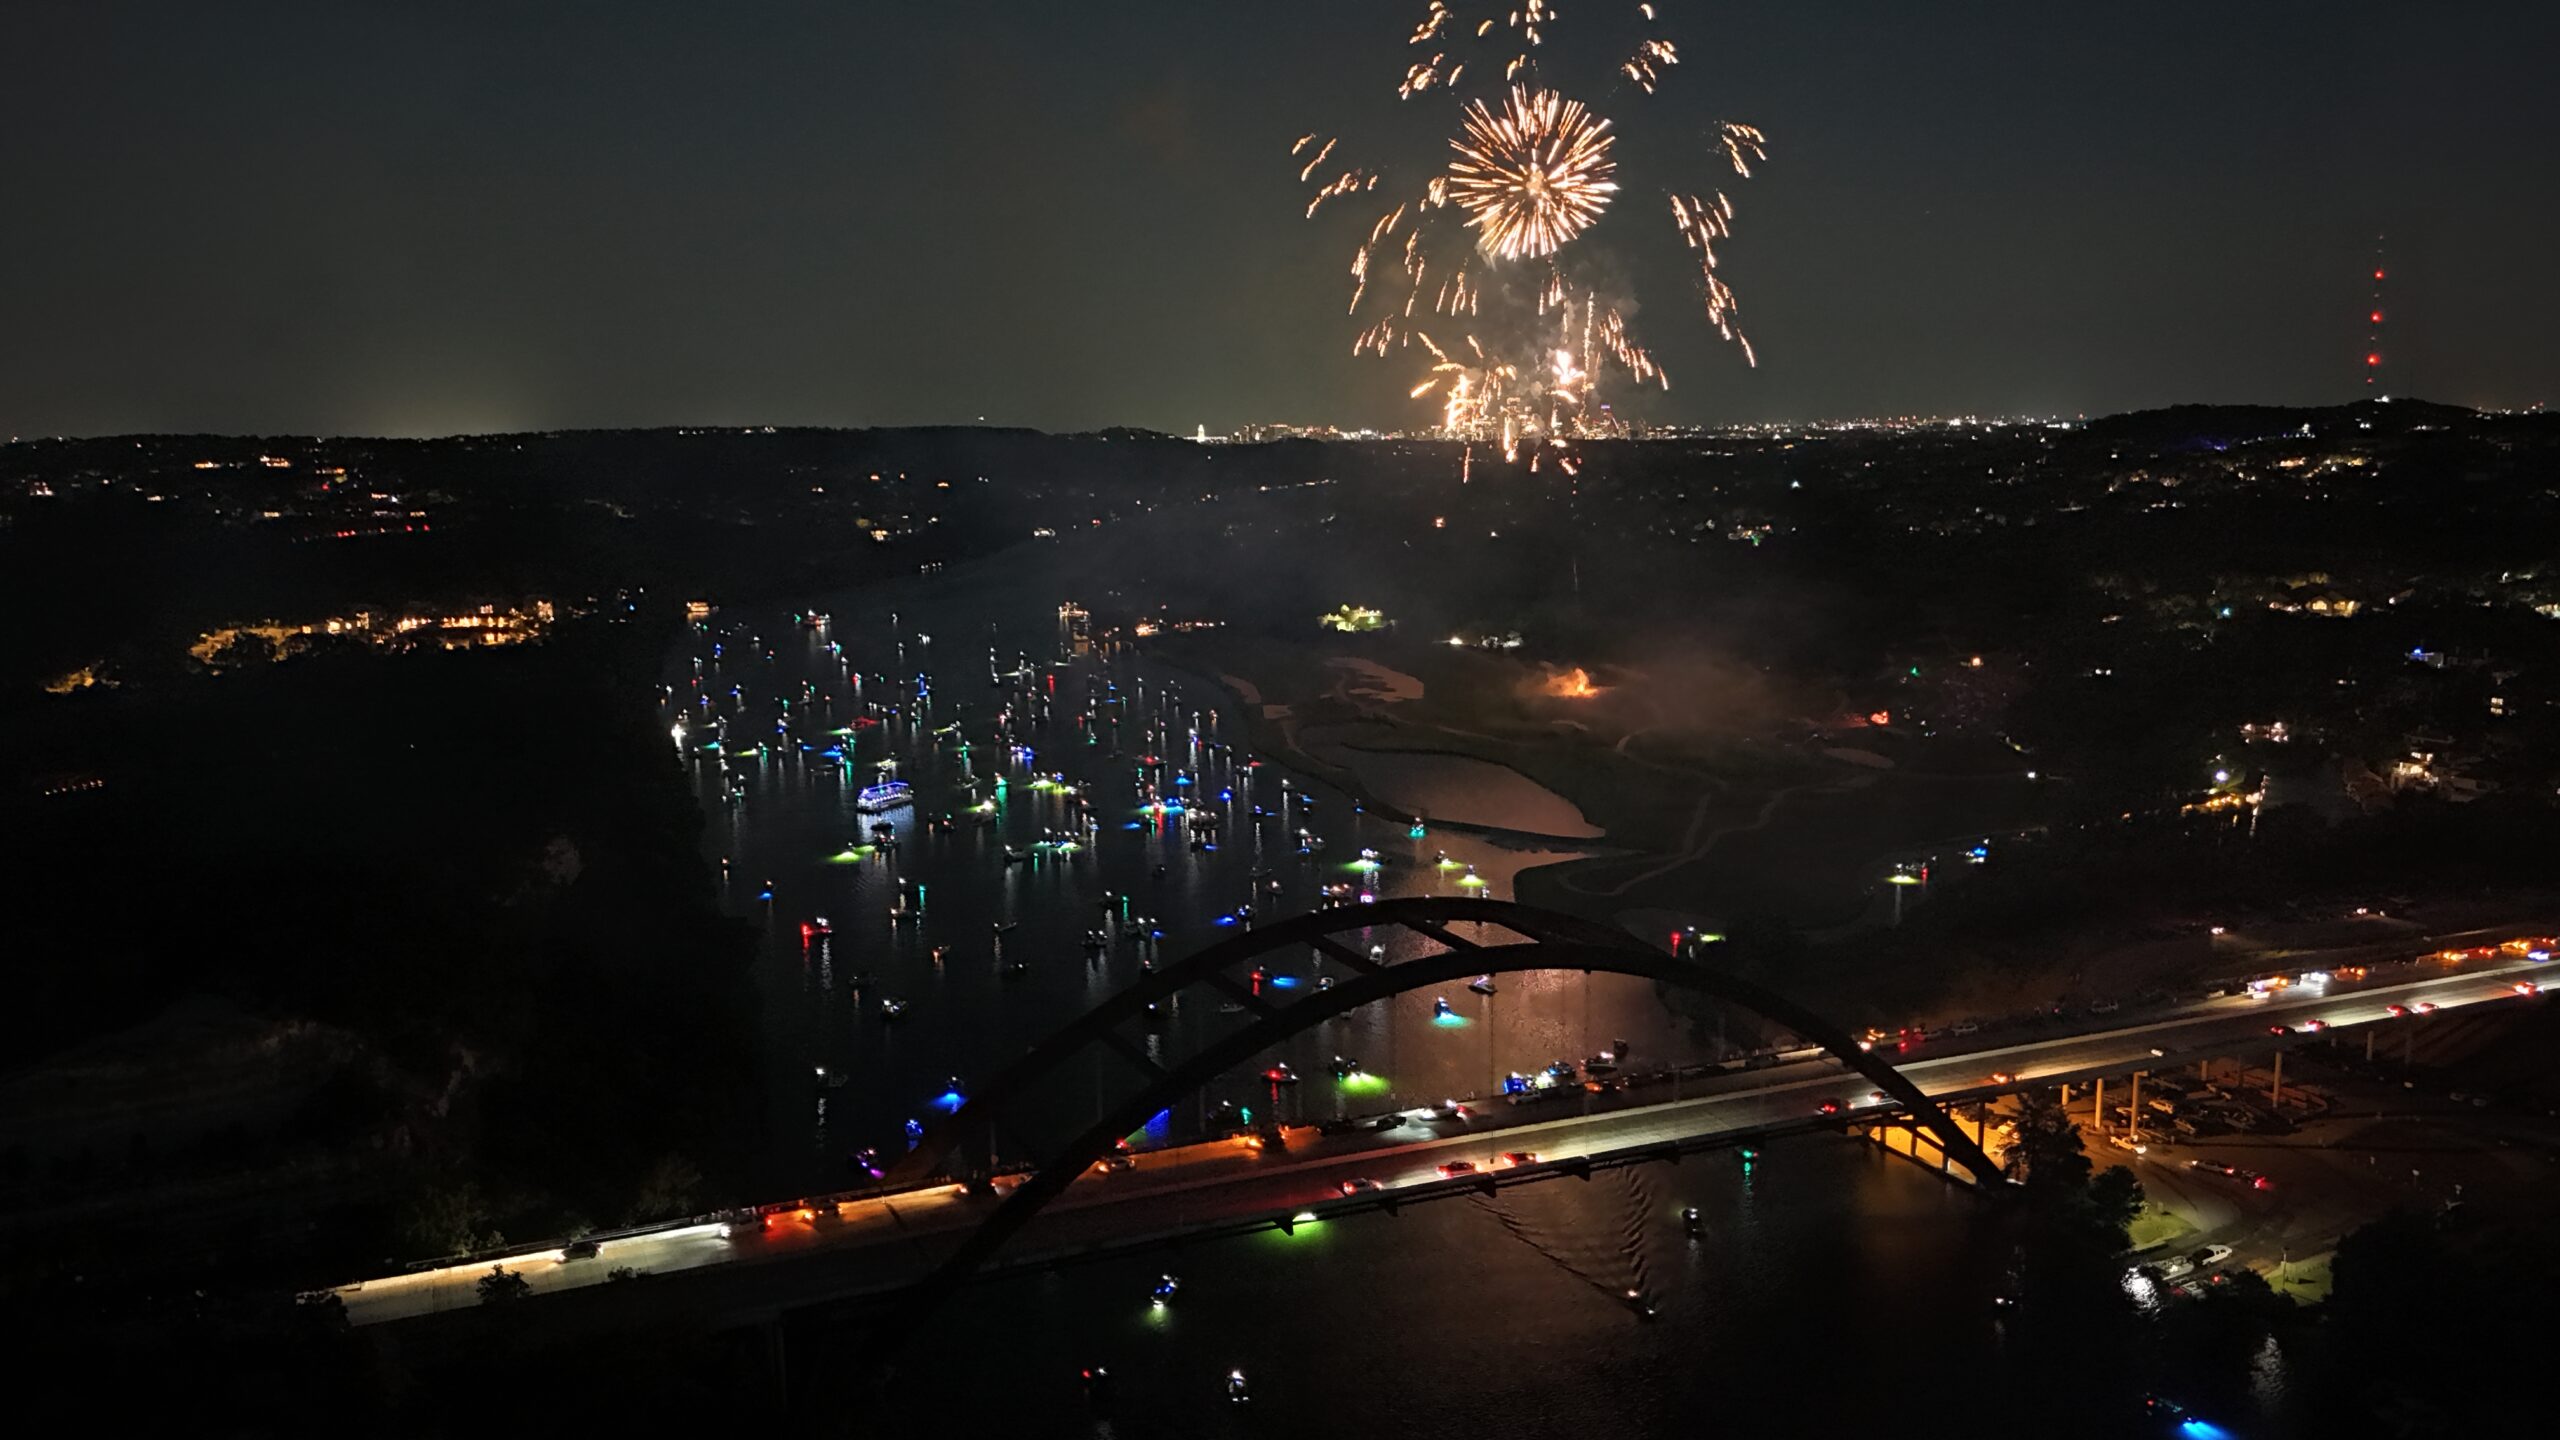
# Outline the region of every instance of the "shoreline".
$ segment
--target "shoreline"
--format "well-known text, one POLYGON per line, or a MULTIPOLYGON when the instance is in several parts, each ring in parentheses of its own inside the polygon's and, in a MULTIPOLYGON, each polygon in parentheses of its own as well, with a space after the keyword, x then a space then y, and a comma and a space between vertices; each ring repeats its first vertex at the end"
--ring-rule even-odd
MULTIPOLYGON (((1141 650, 1144 660, 1216 689, 1236 700, 1237 714, 1243 718, 1253 754, 1303 776, 1343 791, 1365 810, 1409 824, 1418 823, 1468 834, 1508 848, 1543 849, 1558 845, 1590 847, 1607 836, 1575 837, 1475 822, 1437 819, 1419 814, 1378 794, 1353 770, 1331 764, 1295 743, 1283 727, 1279 744, 1271 742, 1265 727, 1280 728, 1258 712, 1261 701, 1246 699, 1227 676, 1211 673, 1141 650)), ((1539 783, 1511 767, 1460 751, 1440 749, 1376 750, 1346 744, 1345 748, 1381 754, 1432 754, 1497 766, 1532 784, 1539 783)), ((1521 874, 1599 858, 1626 858, 1647 852, 1610 847, 1524 869, 1521 874)))

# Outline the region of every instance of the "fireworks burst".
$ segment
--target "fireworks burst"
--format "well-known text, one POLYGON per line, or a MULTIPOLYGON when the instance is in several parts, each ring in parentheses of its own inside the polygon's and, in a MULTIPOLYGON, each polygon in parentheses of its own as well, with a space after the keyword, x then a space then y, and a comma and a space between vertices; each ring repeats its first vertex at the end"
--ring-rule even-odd
POLYGON ((1616 191, 1608 122, 1591 115, 1583 105, 1549 90, 1531 91, 1515 85, 1501 111, 1476 101, 1465 109, 1465 137, 1450 142, 1458 157, 1450 164, 1448 193, 1471 217, 1466 224, 1481 231, 1481 247, 1503 260, 1550 256, 1598 220, 1616 191))
MULTIPOLYGON (((1633 5, 1639 33, 1616 63, 1597 66, 1598 104, 1569 97, 1562 85, 1543 82, 1542 58, 1570 66, 1573 46, 1553 46, 1559 19, 1550 0, 1429 0, 1407 40, 1422 59, 1406 60, 1396 94, 1409 102, 1447 94, 1458 110, 1450 157, 1411 191, 1389 186, 1352 257, 1350 313, 1366 317, 1352 353, 1428 357, 1423 373, 1406 378, 1409 400, 1436 399, 1443 434, 1500 445, 1504 458, 1574 470, 1569 440, 1625 432, 1599 394, 1610 375, 1668 389, 1668 375, 1630 333, 1623 311, 1569 272, 1587 236, 1608 216, 1621 185, 1617 132, 1602 105, 1655 94, 1682 57, 1674 42, 1658 34, 1655 5, 1633 5), (1462 333, 1464 350, 1434 340, 1462 333)), ((1736 296, 1720 274, 1720 243, 1731 237, 1735 206, 1721 190, 1668 194, 1673 225, 1695 262, 1707 321, 1756 365, 1750 342, 1736 324, 1736 296)), ((1315 131, 1292 146, 1313 217, 1332 200, 1380 192, 1385 172, 1332 160, 1341 138, 1315 131)), ((1766 158, 1766 137, 1748 125, 1726 124, 1716 132, 1705 156, 1744 179, 1766 158)))

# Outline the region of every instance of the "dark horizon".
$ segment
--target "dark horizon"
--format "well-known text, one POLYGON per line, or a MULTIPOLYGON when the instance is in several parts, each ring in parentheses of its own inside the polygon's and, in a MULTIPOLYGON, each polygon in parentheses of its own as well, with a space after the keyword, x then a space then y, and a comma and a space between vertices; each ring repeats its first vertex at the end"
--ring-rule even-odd
MULTIPOLYGON (((1010 5, 964 35, 928 11, 780 5, 744 17, 663 5, 374 12, 279 4, 256 18, 140 0, 16 16, 11 48, 30 62, 0 104, 13 223, 0 238, 0 310, 14 339, 0 373, 0 434, 208 433, 415 436, 666 424, 1225 429, 1257 420, 1405 429, 1420 421, 1397 368, 1348 355, 1342 219, 1306 223, 1287 144, 1310 127, 1361 133, 1393 114, 1407 8, 1333 0, 1259 13, 1142 2, 1105 13, 1010 5)), ((2099 415, 2186 401, 2310 404, 2357 398, 2369 257, 2389 233, 2393 316, 2384 389, 2489 409, 2531 406, 2560 388, 2560 280, 2533 243, 2560 221, 2560 200, 2520 179, 2560 126, 2560 106, 2533 68, 2560 43, 2560 16, 2514 3, 2482 8, 2461 25, 2379 2, 2248 12, 2179 4, 2126 24, 2003 4, 1955 18, 1866 3, 1825 8, 1663 6, 1687 63, 1626 131, 1674 135, 1730 117, 1767 130, 1771 160, 1743 186, 1727 261, 1762 367, 1717 343, 1679 282, 1631 250, 1647 300, 1634 322, 1675 379, 1639 416, 1683 425, 1922 414, 2099 415)))

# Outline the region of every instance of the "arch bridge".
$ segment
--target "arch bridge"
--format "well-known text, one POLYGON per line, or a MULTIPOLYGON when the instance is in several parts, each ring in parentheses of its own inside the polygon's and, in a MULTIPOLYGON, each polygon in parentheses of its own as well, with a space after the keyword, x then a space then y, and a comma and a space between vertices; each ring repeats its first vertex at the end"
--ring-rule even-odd
POLYGON ((945 1260, 924 1288, 937 1293, 966 1278, 1053 1199, 1152 1117, 1263 1051, 1342 1014, 1404 993, 1486 975, 1563 969, 1637 976, 1702 994, 1765 1018, 1828 1052, 1882 1091, 1954 1160, 1987 1186, 2001 1182, 2001 1171, 1943 1109, 1891 1066, 1820 1015, 1757 985, 1663 952, 1620 930, 1585 919, 1507 901, 1418 897, 1323 909, 1235 935, 1146 974, 1032 1048, 925 1135, 885 1178, 890 1187, 919 1184, 945 1174, 974 1180, 986 1174, 993 1132, 1019 1100, 1065 1069, 1105 1050, 1122 1058, 1130 1080, 1090 1127, 1040 1156, 1038 1167, 945 1260), (1167 1064, 1149 1056, 1142 1039, 1150 1009, 1185 994, 1212 994, 1239 1007, 1242 1021, 1167 1064), (1329 987, 1281 994, 1251 984, 1252 968, 1267 957, 1308 948, 1337 963, 1348 975, 1329 987), (1343 937, 1398 928, 1436 947, 1400 960, 1375 958, 1343 937), (1514 937, 1489 943, 1488 928, 1514 937))

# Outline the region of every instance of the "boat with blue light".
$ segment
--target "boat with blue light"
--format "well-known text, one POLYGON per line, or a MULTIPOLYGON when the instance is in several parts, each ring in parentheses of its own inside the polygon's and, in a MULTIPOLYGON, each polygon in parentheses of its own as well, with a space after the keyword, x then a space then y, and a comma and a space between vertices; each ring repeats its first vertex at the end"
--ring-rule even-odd
POLYGON ((912 807, 913 801, 913 786, 904 780, 888 780, 863 788, 857 798, 857 809, 864 813, 879 813, 912 807))

